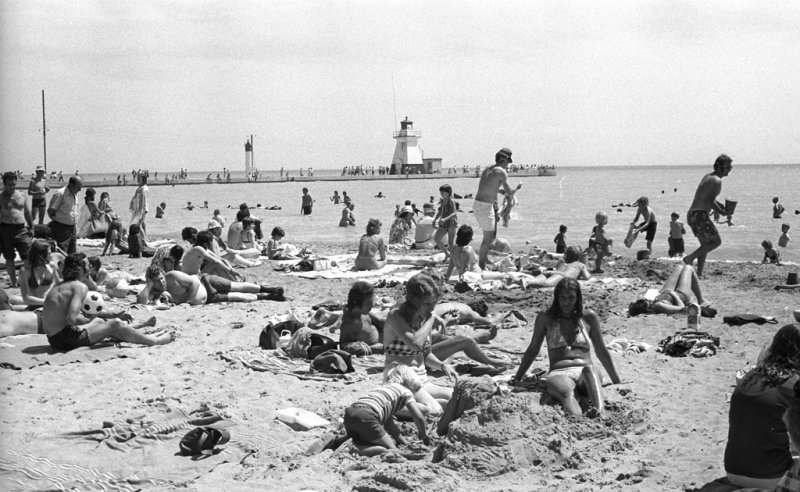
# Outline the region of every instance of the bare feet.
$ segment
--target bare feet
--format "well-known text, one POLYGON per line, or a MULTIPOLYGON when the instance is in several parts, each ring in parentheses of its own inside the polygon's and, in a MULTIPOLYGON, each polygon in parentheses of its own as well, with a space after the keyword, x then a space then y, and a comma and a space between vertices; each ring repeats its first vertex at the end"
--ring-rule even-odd
POLYGON ((144 327, 151 327, 155 326, 157 322, 157 318, 154 316, 143 322, 141 326, 144 327))
POLYGON ((164 345, 172 342, 175 340, 176 336, 174 331, 171 331, 163 335, 156 337, 156 341, 153 345, 164 345))

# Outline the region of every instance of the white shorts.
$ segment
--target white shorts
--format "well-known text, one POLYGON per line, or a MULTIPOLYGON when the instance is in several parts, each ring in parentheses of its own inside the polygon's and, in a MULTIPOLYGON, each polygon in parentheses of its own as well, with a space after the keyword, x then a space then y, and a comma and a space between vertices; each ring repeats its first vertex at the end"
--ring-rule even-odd
POLYGON ((495 221, 494 204, 475 200, 473 204, 473 214, 483 232, 493 232, 495 229, 495 221))

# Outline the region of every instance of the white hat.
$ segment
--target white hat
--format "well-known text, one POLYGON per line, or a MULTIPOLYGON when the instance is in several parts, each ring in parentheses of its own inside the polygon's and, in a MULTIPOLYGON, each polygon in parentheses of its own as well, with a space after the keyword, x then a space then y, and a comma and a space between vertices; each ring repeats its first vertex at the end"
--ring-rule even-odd
POLYGON ((220 228, 222 227, 220 223, 217 221, 212 219, 212 220, 209 221, 207 229, 220 228))
POLYGON ((401 215, 404 213, 409 213, 413 215, 414 213, 414 211, 411 206, 406 205, 401 208, 398 214, 401 215))

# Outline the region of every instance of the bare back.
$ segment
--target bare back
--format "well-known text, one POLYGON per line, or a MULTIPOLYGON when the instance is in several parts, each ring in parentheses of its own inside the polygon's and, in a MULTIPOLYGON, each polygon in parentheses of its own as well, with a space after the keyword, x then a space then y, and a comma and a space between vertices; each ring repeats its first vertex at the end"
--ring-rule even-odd
POLYGON ((202 263, 206 255, 205 249, 200 246, 194 246, 184 254, 182 261, 182 272, 191 275, 196 275, 200 273, 202 263))
POLYGON ((345 310, 342 315, 341 320, 341 326, 340 343, 345 343, 359 341, 372 345, 381 342, 380 334, 377 328, 373 325, 371 316, 368 314, 358 315, 351 312, 352 311, 345 310))
POLYGON ((495 165, 484 170, 481 175, 477 192, 475 196, 475 200, 486 203, 495 203, 501 185, 507 193, 511 192, 508 183, 508 176, 505 168, 501 165, 495 165))
POLYGON ((47 335, 51 337, 59 333, 68 325, 75 325, 77 320, 81 318, 80 311, 84 299, 89 288, 83 283, 76 280, 60 283, 52 288, 45 298, 43 309, 43 327, 47 335))
POLYGON ((205 304, 207 299, 207 293, 197 276, 175 271, 171 271, 165 273, 166 287, 166 291, 170 294, 172 302, 176 304, 187 303, 194 305, 205 304))

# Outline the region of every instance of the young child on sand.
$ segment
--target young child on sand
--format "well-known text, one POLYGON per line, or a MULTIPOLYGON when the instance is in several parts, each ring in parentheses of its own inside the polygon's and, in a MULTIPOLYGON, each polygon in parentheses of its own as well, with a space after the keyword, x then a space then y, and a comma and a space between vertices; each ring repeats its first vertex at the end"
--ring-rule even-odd
POLYGON ((789 229, 790 231, 790 226, 788 223, 784 223, 781 228, 782 232, 781 236, 779 238, 778 242, 778 246, 784 248, 788 246, 788 244, 791 240, 788 234, 789 229))
POLYGON ((771 241, 767 239, 767 240, 762 241, 761 245, 765 252, 762 264, 767 263, 775 264, 780 266, 780 255, 778 251, 774 249, 771 241))
POLYGON ((454 269, 459 278, 469 271, 480 275, 482 272, 478 264, 478 258, 476 253, 470 245, 473 237, 473 230, 469 225, 463 224, 458 229, 456 234, 455 245, 451 250, 449 259, 449 263, 444 279, 448 281, 454 269))
POLYGON ((594 247, 596 254, 595 265, 595 269, 589 273, 601 274, 605 271, 601 269, 603 257, 610 254, 609 248, 613 243, 613 241, 605 236, 604 228, 608 221, 608 216, 605 212, 601 211, 596 214, 595 220, 597 224, 595 228, 594 237, 594 247))
POLYGON ((408 443, 401 434, 394 420, 395 413, 404 408, 410 413, 416 425, 419 437, 425 444, 429 444, 424 418, 414 395, 422 386, 417 376, 411 368, 399 363, 387 373, 384 385, 373 390, 345 409, 344 416, 344 426, 348 436, 353 439, 353 447, 356 453, 363 456, 375 456, 397 448, 396 443, 402 445, 408 443))
POLYGON ((565 235, 567 231, 568 227, 562 224, 559 228, 559 233, 555 236, 554 241, 556 245, 556 253, 561 254, 565 253, 566 247, 566 239, 565 235))
POLYGON ((347 202, 345 206, 342 210, 342 215, 339 224, 340 228, 341 227, 355 226, 355 217, 352 211, 354 210, 354 204, 351 202, 347 202))
POLYGON ((686 232, 683 222, 679 220, 679 214, 675 212, 671 213, 670 231, 668 241, 669 248, 668 251, 669 257, 683 256, 685 249, 683 236, 687 233, 686 232))
POLYGON ((781 218, 783 213, 785 209, 779 202, 779 198, 778 196, 774 196, 772 200, 773 204, 773 218, 777 219, 781 218))
POLYGON ((439 187, 441 198, 439 208, 433 220, 434 227, 437 227, 438 220, 438 227, 434 236, 434 240, 440 250, 446 253, 445 261, 448 259, 450 252, 454 245, 455 237, 458 223, 455 203, 452 199, 452 189, 450 185, 446 184, 439 187), (446 248, 442 240, 446 233, 448 236, 448 245, 446 248))
POLYGON ((123 254, 128 253, 128 248, 122 242, 122 223, 117 220, 113 220, 109 225, 106 235, 104 248, 100 256, 105 256, 107 251, 109 255, 114 255, 114 248, 116 247, 122 255, 123 254))
POLYGON ((390 228, 389 240, 389 244, 398 244, 405 247, 409 247, 414 242, 408 236, 413 220, 414 214, 412 206, 408 205, 401 208, 400 212, 390 228))
MULTIPOLYGON (((266 248, 266 253, 270 260, 281 260, 298 259, 301 257, 292 253, 292 250, 296 251, 295 247, 291 245, 282 243, 282 241, 285 236, 285 231, 280 227, 274 227, 271 233, 271 238, 267 243, 266 248)), ((246 221, 250 219, 245 219, 246 221)))
POLYGON ((359 245, 359 251, 355 261, 355 270, 377 270, 383 268, 386 263, 386 249, 383 240, 379 235, 381 231, 381 223, 378 219, 372 218, 368 222, 366 228, 366 233, 361 237, 359 245))

